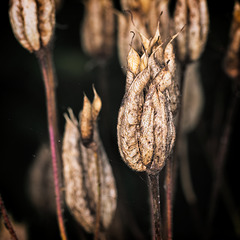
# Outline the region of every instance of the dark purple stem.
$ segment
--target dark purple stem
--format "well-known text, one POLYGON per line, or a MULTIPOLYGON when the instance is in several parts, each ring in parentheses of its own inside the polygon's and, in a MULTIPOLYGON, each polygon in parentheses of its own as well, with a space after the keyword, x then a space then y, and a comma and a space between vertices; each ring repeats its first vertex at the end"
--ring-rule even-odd
POLYGON ((6 209, 4 205, 4 203, 2 199, 1 194, 0 195, 0 213, 2 214, 3 218, 4 224, 6 227, 6 228, 9 232, 11 236, 11 239, 16 240, 18 240, 17 236, 14 230, 10 220, 7 213, 6 209))
POLYGON ((59 227, 62 240, 67 240, 67 237, 64 224, 62 209, 61 193, 60 188, 60 183, 59 166, 61 166, 60 141, 58 129, 57 112, 56 100, 55 93, 55 81, 54 72, 51 49, 46 47, 47 48, 41 48, 36 54, 40 64, 43 76, 46 94, 47 114, 48 120, 48 124, 50 144, 51 149, 52 161, 53 173, 55 190, 56 204, 56 208, 59 227))

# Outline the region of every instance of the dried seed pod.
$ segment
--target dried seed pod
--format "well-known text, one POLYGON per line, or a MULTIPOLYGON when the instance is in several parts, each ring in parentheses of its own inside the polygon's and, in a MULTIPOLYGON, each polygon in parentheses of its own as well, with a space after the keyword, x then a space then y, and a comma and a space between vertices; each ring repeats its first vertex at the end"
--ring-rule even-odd
POLYGON ((151 34, 152 35, 154 34, 157 26, 159 23, 161 35, 163 39, 165 39, 172 33, 171 20, 169 10, 169 0, 152 0, 151 3, 151 4, 148 16, 148 27, 151 34))
MULTIPOLYGON (((187 22, 187 4, 186 0, 177 0, 175 8, 174 16, 175 30, 177 32, 179 32, 187 22)), ((178 37, 177 42, 178 56, 181 61, 183 61, 186 59, 187 51, 187 41, 188 43, 187 36, 187 30, 183 30, 179 36, 178 37)))
POLYGON ((207 5, 206 0, 177 0, 174 16, 175 29, 178 33, 185 25, 184 31, 180 35, 177 40, 178 52, 178 56, 181 61, 185 61, 187 60, 194 61, 198 59, 201 55, 205 47, 207 39, 209 24, 209 18, 207 5))
POLYGON ((139 150, 138 136, 138 132, 140 124, 140 120, 142 109, 144 99, 143 98, 143 91, 150 79, 150 74, 149 67, 140 72, 134 80, 129 89, 125 94, 120 109, 118 117, 118 124, 117 128, 118 138, 118 142, 120 153, 124 161, 133 169, 137 171, 145 171, 146 169, 142 162, 139 150))
POLYGON ((73 113, 70 109, 69 112, 70 118, 65 114, 66 122, 63 143, 63 168, 65 188, 66 203, 74 217, 83 227, 87 231, 91 233, 94 231, 96 222, 97 207, 100 203, 100 225, 102 230, 108 228, 112 220, 116 207, 116 203, 117 193, 113 173, 98 133, 96 120, 101 107, 101 100, 94 89, 95 96, 92 104, 91 105, 91 111, 85 106, 80 115, 80 122, 74 117, 73 113), (91 121, 86 125, 92 124, 93 134, 92 140, 86 147, 83 143, 82 139, 81 122, 84 114, 83 110, 92 113, 91 121), (99 185, 100 183, 100 191, 101 201, 99 202, 99 185), (100 178, 98 178, 98 170, 99 172, 100 178))
POLYGON ((181 126, 181 130, 183 133, 187 133, 193 130, 196 126, 199 120, 202 111, 204 99, 203 95, 203 91, 201 83, 199 67, 200 64, 199 61, 195 61, 197 62, 189 63, 185 73, 185 79, 182 98, 182 111, 181 126))
POLYGON ((85 7, 84 18, 81 32, 82 44, 83 50, 89 55, 96 58, 105 59, 109 58, 112 54, 114 43, 114 30, 115 26, 113 10, 113 4, 112 0, 105 0, 101 1, 95 0, 89 0, 85 2, 85 7))
POLYGON ((240 56, 239 58, 240 52, 240 3, 236 0, 235 3, 233 11, 233 17, 231 25, 230 34, 229 39, 230 37, 230 39, 226 55, 224 61, 224 68, 229 77, 233 78, 237 78, 240 74, 240 56))
POLYGON ((153 95, 153 105, 155 110, 154 127, 155 150, 154 153, 153 160, 148 170, 151 174, 152 171, 153 173, 158 172, 163 168, 172 150, 173 144, 175 141, 175 128, 174 126, 170 109, 168 106, 169 104, 168 100, 165 95, 159 91, 155 91, 153 95))
POLYGON ((33 204, 37 209, 40 214, 56 214, 55 197, 53 179, 53 175, 51 161, 51 153, 49 145, 45 144, 41 146, 37 153, 29 172, 28 190, 30 199, 33 204))
POLYGON ((54 0, 46 0, 48 1, 40 0, 10 0, 9 16, 13 31, 16 38, 20 43, 23 47, 30 51, 30 52, 37 51, 42 47, 46 47, 48 45, 52 38, 55 26, 55 4, 54 0))
MULTIPOLYGON (((147 67, 142 70, 140 66, 140 73, 135 76, 132 74, 131 76, 133 80, 129 81, 127 74, 126 90, 118 116, 118 125, 117 130, 119 150, 123 159, 130 168, 137 171, 146 171, 153 174, 161 170, 172 151, 173 145, 175 141, 175 128, 174 124, 170 98, 169 89, 175 76, 175 64, 170 65, 171 73, 168 67, 168 63, 175 60, 174 54, 171 45, 172 38, 166 48, 163 48, 159 31, 157 29, 155 36, 149 42, 149 46, 144 53, 147 60, 147 67), (149 52, 149 58, 146 57, 149 52)), ((139 57, 137 57, 136 66, 139 67, 139 57)), ((133 50, 128 51, 132 54, 133 50)))
POLYGON ((146 0, 122 0, 120 1, 122 9, 127 9, 131 11, 135 11, 139 13, 140 15, 144 15, 148 13, 150 8, 150 2, 152 1, 146 0))
POLYGON ((139 140, 139 147, 143 163, 146 166, 150 164, 152 160, 154 149, 154 126, 153 128, 154 122, 154 109, 152 99, 154 92, 155 88, 150 88, 146 95, 141 118, 139 140))

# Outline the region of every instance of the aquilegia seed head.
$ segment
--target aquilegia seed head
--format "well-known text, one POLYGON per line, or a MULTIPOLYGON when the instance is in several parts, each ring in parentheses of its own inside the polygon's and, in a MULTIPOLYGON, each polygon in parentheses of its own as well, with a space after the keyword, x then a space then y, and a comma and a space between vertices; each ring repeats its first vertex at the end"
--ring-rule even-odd
POLYGON ((94 89, 95 96, 92 104, 85 95, 84 100, 84 105, 79 117, 79 124, 71 109, 69 111, 69 116, 65 113, 66 123, 63 141, 63 151, 62 155, 63 159, 63 169, 66 203, 76 221, 88 232, 93 234, 96 222, 96 214, 98 202, 98 170, 100 174, 100 189, 101 193, 100 222, 101 229, 105 230, 109 227, 116 209, 117 199, 117 191, 114 176, 98 132, 97 121, 97 117, 101 108, 101 100, 94 89), (96 161, 98 161, 99 170, 97 167, 96 161))
POLYGON ((42 47, 46 47, 51 40, 54 32, 55 24, 55 0, 10 0, 9 16, 14 35, 21 45, 25 48, 31 52, 37 51, 42 47))
POLYGON ((185 26, 184 29, 177 39, 177 46, 178 56, 181 61, 194 61, 198 59, 201 55, 205 47, 207 39, 209 27, 209 17, 207 4, 207 0, 177 0, 174 15, 174 19, 175 31, 178 32, 185 26))
POLYGON ((82 28, 80 33, 81 35, 83 50, 89 55, 96 58, 105 59, 111 57, 114 45, 114 37, 115 25, 113 9, 113 4, 112 0, 106 0, 102 1, 96 0, 89 0, 84 2, 85 8, 82 28))
MULTIPOLYGON (((173 119, 178 107, 173 105, 171 101, 170 90, 175 83, 175 56, 172 47, 172 41, 177 35, 171 38, 167 45, 162 42, 158 23, 158 27, 154 37, 150 40, 141 35, 144 47, 142 56, 137 56, 138 54, 131 46, 127 60, 127 67, 126 90, 119 112, 117 130, 119 151, 123 159, 128 166, 134 170, 139 171, 147 171, 148 173, 155 174, 161 170, 172 151, 175 140, 175 128, 173 119)), ((173 91, 172 94, 179 94, 173 91)))

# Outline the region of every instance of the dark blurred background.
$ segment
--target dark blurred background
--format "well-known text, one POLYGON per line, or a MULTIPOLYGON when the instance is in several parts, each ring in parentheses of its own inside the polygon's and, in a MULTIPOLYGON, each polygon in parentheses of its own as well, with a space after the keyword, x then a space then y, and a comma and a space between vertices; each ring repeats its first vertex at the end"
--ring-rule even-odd
MULTIPOLYGON (((0 191, 7 209, 16 221, 26 223, 29 230, 29 239, 60 239, 56 219, 56 217, 40 214, 29 199, 28 190, 28 181, 29 169, 35 158, 38 150, 48 139, 45 93, 41 74, 36 57, 21 47, 13 35, 8 18, 8 2, 3 0, 1 10, 2 19, 1 38, 1 133, 2 139, 0 165, 0 191)), ((100 82, 101 71, 98 63, 83 53, 80 42, 80 25, 82 20, 84 6, 80 0, 66 0, 57 15, 57 24, 54 43, 54 58, 58 83, 57 96, 60 131, 63 135, 65 120, 63 115, 70 106, 77 116, 82 106, 83 91, 92 99, 92 84, 94 84, 101 97, 108 100, 103 106, 99 121, 101 135, 112 165, 116 178, 118 190, 118 211, 116 215, 115 225, 122 225, 122 233, 116 234, 125 239, 151 239, 150 222, 147 182, 145 174, 133 172, 121 160, 117 147, 116 134, 117 114, 124 92, 125 78, 119 64, 116 45, 113 57, 107 62, 107 75, 106 84, 107 88, 103 88, 100 82), (103 115, 104 111, 109 111, 108 120, 103 115)), ((227 48, 230 23, 232 18, 233 0, 231 1, 208 1, 210 16, 210 30, 207 45, 201 59, 201 75, 204 92, 205 104, 201 119, 197 127, 189 136, 190 164, 193 183, 198 199, 198 212, 196 217, 187 203, 183 195, 180 182, 177 178, 177 189, 174 201, 173 232, 174 239, 202 239, 201 235, 206 231, 206 224, 209 208, 209 202, 213 178, 211 154, 216 155, 215 143, 220 139, 233 91, 232 82, 223 71, 222 64, 224 55, 227 48)), ((211 226, 211 239, 240 239, 240 226, 239 217, 240 213, 239 182, 239 144, 240 128, 239 124, 240 114, 237 110, 231 126, 233 131, 230 136, 229 145, 224 168, 224 176, 230 201, 225 200, 220 193, 217 203, 213 222, 211 226)), ((77 239, 79 229, 66 209, 65 214, 67 231, 70 239, 77 239)), ((87 234, 82 234, 81 239, 87 238, 87 234)), ((119 9, 119 2, 114 5, 119 9)))

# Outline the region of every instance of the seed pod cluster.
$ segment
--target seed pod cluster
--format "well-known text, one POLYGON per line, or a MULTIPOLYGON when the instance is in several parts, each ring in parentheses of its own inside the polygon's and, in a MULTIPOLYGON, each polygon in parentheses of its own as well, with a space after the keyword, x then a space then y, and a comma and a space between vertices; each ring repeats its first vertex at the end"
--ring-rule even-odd
POLYGON ((65 187, 65 195, 67 206, 69 207, 70 211, 78 222, 87 232, 92 233, 94 232, 96 221, 96 210, 98 202, 98 187, 100 187, 101 194, 100 221, 101 230, 106 230, 109 226, 112 220, 116 207, 116 203, 117 193, 113 173, 106 154, 100 139, 97 127, 97 117, 101 107, 101 101, 95 90, 94 92, 95 96, 92 105, 85 95, 83 109, 80 113, 79 124, 71 109, 69 109, 69 116, 65 113, 66 123, 63 141, 63 151, 62 155, 63 159, 63 171, 65 187), (100 185, 98 181, 98 170, 100 174, 100 185), (98 161, 99 170, 97 167, 96 161, 98 161))
POLYGON ((84 51, 89 55, 95 58, 105 59, 109 58, 112 54, 114 43, 114 28, 115 26, 113 10, 113 4, 112 0, 89 0, 85 2, 85 7, 83 23, 81 32, 82 46, 84 51))
POLYGON ((22 46, 31 52, 38 51, 42 47, 46 47, 50 42, 53 36, 55 25, 55 0, 10 0, 10 4, 9 13, 10 21, 13 31, 16 38, 22 46))
POLYGON ((134 170, 139 171, 146 171, 152 174, 159 172, 163 167, 171 152, 175 141, 175 134, 174 117, 177 111, 177 107, 171 101, 170 90, 175 82, 175 72, 176 70, 175 59, 172 42, 177 35, 173 36, 168 43, 162 42, 158 23, 158 27, 154 37, 152 39, 148 39, 141 34, 142 43, 144 50, 142 56, 138 55, 137 51, 131 47, 127 58, 128 62, 126 82, 126 89, 119 112, 117 130, 119 151, 123 159, 128 166, 134 170))
POLYGON ((240 74, 240 3, 236 0, 235 3, 233 11, 233 17, 231 25, 230 34, 229 39, 230 37, 230 39, 226 55, 224 61, 224 68, 229 77, 233 78, 237 78, 240 74))
POLYGON ((174 19, 175 31, 178 32, 185 26, 184 30, 177 39, 177 43, 178 57, 181 61, 194 61, 198 59, 201 55, 204 49, 206 44, 209 26, 209 17, 207 4, 207 0, 177 0, 174 15, 174 19))

